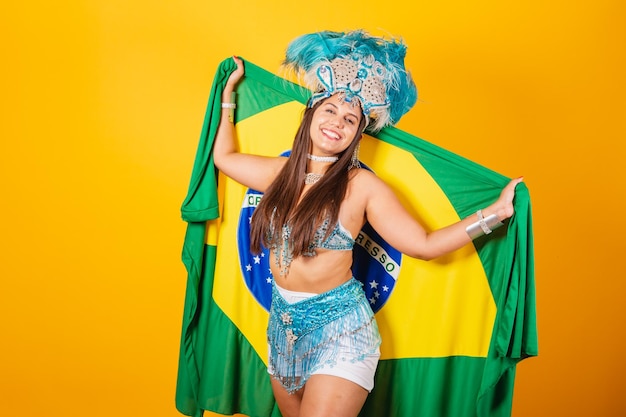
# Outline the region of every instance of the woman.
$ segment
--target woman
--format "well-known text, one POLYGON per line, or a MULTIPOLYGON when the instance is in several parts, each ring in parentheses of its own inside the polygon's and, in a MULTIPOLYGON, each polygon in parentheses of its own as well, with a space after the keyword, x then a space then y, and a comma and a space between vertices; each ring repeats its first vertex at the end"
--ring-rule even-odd
MULTIPOLYGON (((395 122, 416 100, 411 95, 412 80, 397 83, 397 60, 405 56, 402 44, 370 37, 362 32, 345 34, 322 32, 303 42, 294 42, 288 50, 288 61, 294 62, 311 52, 310 42, 320 42, 326 56, 313 58, 319 63, 308 67, 299 61, 295 66, 304 68, 317 82, 297 133, 290 157, 265 157, 237 152, 233 124, 227 111, 223 111, 213 150, 215 164, 223 173, 247 187, 263 192, 264 196, 253 216, 251 227, 251 250, 259 252, 262 246, 270 248, 273 283, 272 304, 268 329, 269 371, 276 400, 284 417, 357 416, 371 390, 379 355, 380 338, 375 319, 363 292, 351 272, 353 239, 367 221, 390 245, 409 256, 429 260, 460 248, 482 233, 488 233, 513 214, 514 188, 522 178, 510 181, 496 202, 460 222, 429 233, 408 213, 388 186, 372 172, 359 168, 358 146, 365 129, 375 130, 395 122), (340 52, 328 45, 338 41, 350 46, 340 52), (401 54, 389 54, 390 48, 399 48, 401 54)), ((243 62, 234 56, 237 67, 228 80, 222 95, 223 108, 233 108, 230 98, 244 72, 243 62)))

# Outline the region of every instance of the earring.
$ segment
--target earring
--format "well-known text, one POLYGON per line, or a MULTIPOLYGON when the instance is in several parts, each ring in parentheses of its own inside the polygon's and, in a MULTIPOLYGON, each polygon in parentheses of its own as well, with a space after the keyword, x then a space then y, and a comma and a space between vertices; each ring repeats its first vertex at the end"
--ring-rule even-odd
POLYGON ((359 157, 360 141, 355 148, 352 155, 350 165, 348 169, 357 168, 361 168, 361 165, 359 159, 359 157))

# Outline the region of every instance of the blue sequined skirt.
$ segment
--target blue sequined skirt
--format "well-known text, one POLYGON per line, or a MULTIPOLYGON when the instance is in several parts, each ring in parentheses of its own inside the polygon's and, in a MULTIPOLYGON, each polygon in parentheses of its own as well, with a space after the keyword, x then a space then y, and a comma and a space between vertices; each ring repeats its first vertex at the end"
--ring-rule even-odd
POLYGON ((288 392, 293 392, 303 387, 309 377, 319 368, 336 366, 339 362, 357 362, 378 351, 381 341, 375 318, 359 282, 353 278, 344 284, 327 292, 290 304, 284 299, 274 284, 267 335, 269 347, 269 367, 274 378, 278 379, 288 392))

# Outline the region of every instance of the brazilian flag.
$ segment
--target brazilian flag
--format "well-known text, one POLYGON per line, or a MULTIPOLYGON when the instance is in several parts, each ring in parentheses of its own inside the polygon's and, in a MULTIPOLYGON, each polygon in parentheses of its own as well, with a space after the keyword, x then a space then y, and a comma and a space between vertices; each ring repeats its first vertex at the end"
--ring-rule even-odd
MULTIPOLYGON (((517 185, 514 202, 515 214, 502 228, 449 255, 427 262, 401 255, 366 224, 355 241, 353 273, 361 280, 379 325, 383 341, 374 387, 360 415, 372 417, 497 417, 510 416, 516 364, 525 357, 537 355, 533 246, 530 198, 525 184, 517 185)), ((184 415, 201 416, 204 410, 225 414, 241 413, 253 417, 279 416, 266 371, 267 357, 266 329, 272 280, 267 253, 251 254, 248 245, 249 218, 262 196, 215 171, 211 150, 221 114, 221 94, 230 73, 236 68, 231 58, 220 64, 213 83, 187 197, 182 206, 182 217, 188 223, 182 258, 188 272, 175 406, 184 415)), ((374 136, 363 136, 360 155, 363 165, 385 180, 416 218, 430 231, 446 226, 493 202, 509 179, 391 126, 374 136)), ((246 74, 237 90, 236 128, 240 151, 272 156, 288 152, 309 95, 308 91, 246 61, 246 74)))

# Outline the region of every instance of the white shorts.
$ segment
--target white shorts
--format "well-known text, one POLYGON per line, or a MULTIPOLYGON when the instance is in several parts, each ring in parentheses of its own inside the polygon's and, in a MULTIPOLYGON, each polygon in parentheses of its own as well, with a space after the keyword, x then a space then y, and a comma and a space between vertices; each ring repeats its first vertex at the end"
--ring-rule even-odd
MULTIPOLYGON (((333 365, 326 365, 314 371, 311 375, 329 375, 339 377, 355 383, 370 392, 374 386, 374 376, 380 356, 380 348, 375 352, 358 361, 338 361, 333 365)), ((288 303, 292 304, 309 298, 318 295, 314 293, 298 292, 287 290, 276 285, 276 287, 281 295, 288 303)), ((350 343, 343 344, 342 342, 349 336, 338 340, 340 352, 345 347, 346 352, 350 352, 350 343)), ((268 365, 268 374, 274 375, 273 369, 268 365)))

